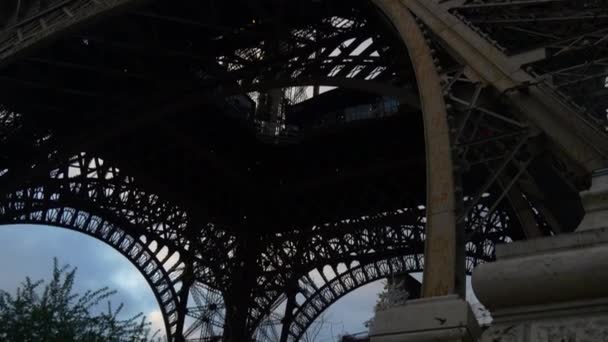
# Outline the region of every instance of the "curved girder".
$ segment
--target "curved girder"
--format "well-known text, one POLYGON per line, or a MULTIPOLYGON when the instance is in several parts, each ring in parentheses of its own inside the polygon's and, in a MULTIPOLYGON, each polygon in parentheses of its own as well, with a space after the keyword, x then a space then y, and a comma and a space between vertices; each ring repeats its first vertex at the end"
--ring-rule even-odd
MULTIPOLYGON (((318 317, 328 308, 344 296, 357 289, 374 281, 404 273, 422 272, 424 268, 424 261, 422 253, 405 256, 401 255, 365 263, 354 262, 350 264, 343 263, 335 267, 329 265, 311 272, 299 280, 299 295, 303 296, 304 300, 296 304, 292 309, 290 323, 287 327, 290 341, 298 341, 318 317)), ((478 263, 493 260, 495 242, 486 241, 482 243, 469 242, 467 246, 467 274, 470 274, 478 263)))
MULTIPOLYGON (((258 277, 259 291, 256 295, 256 306, 250 317, 250 324, 252 331, 259 325, 265 315, 275 310, 277 306, 289 299, 289 293, 293 294, 297 292, 311 293, 316 291, 310 279, 311 271, 320 274, 325 267, 336 268, 338 264, 350 265, 354 261, 359 263, 372 262, 407 255, 422 255, 424 248, 424 224, 425 212, 422 206, 413 206, 409 208, 354 220, 347 220, 318 227, 312 232, 298 234, 294 232, 273 244, 274 248, 262 253, 263 258, 260 262, 265 266, 264 272, 258 277)), ((470 271, 480 263, 493 260, 495 244, 511 242, 514 236, 518 236, 514 214, 503 204, 493 209, 499 193, 492 193, 483 197, 473 206, 465 220, 466 238, 466 269, 470 271)), ((420 262, 416 269, 423 270, 420 262)), ((286 317, 284 321, 289 322, 292 318, 286 317)), ((324 277, 317 275, 316 280, 324 277)), ((319 283, 316 288, 323 287, 319 283)), ((471 203, 470 198, 465 203, 471 203)))
POLYGON ((407 50, 413 67, 420 99, 422 115, 424 123, 426 158, 426 204, 427 210, 426 227, 425 258, 427 266, 424 271, 423 296, 428 297, 446 295, 456 293, 464 293, 463 247, 458 244, 463 242, 457 223, 458 197, 456 185, 456 166, 453 159, 453 143, 450 131, 447 108, 443 93, 439 71, 433 51, 427 42, 427 38, 412 13, 398 1, 374 0, 372 2, 382 11, 393 25, 407 50))
POLYGON ((121 218, 149 234, 155 234, 155 239, 167 243, 172 242, 185 250, 189 248, 187 229, 190 223, 186 212, 154 195, 140 189, 134 179, 101 158, 81 153, 59 167, 52 170, 46 170, 47 174, 46 179, 30 183, 29 188, 47 187, 49 192, 45 196, 33 199, 52 201, 63 201, 62 195, 68 198, 73 197, 84 202, 93 203, 100 210, 121 218))
POLYGON ((317 285, 310 275, 306 277, 306 286, 298 293, 303 296, 304 301, 296 305, 292 314, 292 323, 288 326, 290 341, 298 341, 317 318, 329 307, 343 297, 361 287, 378 280, 401 274, 415 272, 421 272, 423 268, 423 254, 399 256, 363 264, 354 263, 349 265, 343 264, 346 269, 336 272, 336 268, 329 272, 324 269, 316 270, 317 280, 321 280, 322 286, 317 285), (333 278, 326 273, 333 273, 333 278))
MULTIPOLYGON (((371 275, 357 274, 360 279, 354 283, 363 284, 362 279, 375 279, 373 275, 379 269, 360 266, 386 262, 393 259, 403 259, 409 271, 422 271, 424 267, 422 255, 424 251, 424 210, 415 206, 414 209, 406 209, 391 213, 385 213, 350 223, 342 222, 324 227, 329 234, 334 229, 336 238, 324 239, 327 243, 316 243, 323 253, 330 253, 332 257, 315 259, 320 263, 304 263, 302 269, 291 269, 283 273, 273 272, 265 275, 268 279, 279 280, 268 287, 265 296, 274 293, 277 297, 266 297, 263 303, 258 301, 261 311, 269 313, 274 312, 279 305, 286 302, 289 309, 281 320, 287 326, 285 331, 298 331, 295 335, 290 332, 291 339, 302 335, 317 315, 336 301, 322 299, 321 291, 331 291, 329 285, 334 278, 339 283, 332 285, 352 290, 348 282, 341 282, 340 277, 354 268, 369 271, 371 275), (364 241, 366 253, 357 248, 357 244, 350 241, 364 241), (304 296, 305 300, 295 303, 298 294, 304 296), (300 322, 302 326, 293 328, 294 322, 300 322), (286 292, 269 290, 279 288, 286 292)), ((499 243, 507 243, 513 240, 515 226, 514 215, 504 203, 496 209, 492 209, 499 194, 491 193, 480 199, 477 205, 473 206, 465 220, 466 238, 466 269, 469 274, 480 263, 491 261, 495 259, 495 245, 499 243)), ((278 246, 287 253, 296 253, 297 245, 290 243, 278 246)), ((258 327, 260 320, 255 320, 255 316, 251 316, 252 329, 258 327)), ((389 269, 393 267, 394 275, 400 272, 391 264, 386 264, 389 269)), ((305 238, 293 241, 304 241, 301 245, 309 245, 305 238)), ((334 295, 336 300, 344 294, 334 295)), ((283 260, 291 260, 283 255, 283 260)), ((319 228, 319 235, 324 230, 319 228)), ((470 198, 465 203, 471 203, 470 198)))
MULTIPOLYGON (((128 258, 148 282, 160 306, 168 336, 173 340, 181 336, 184 322, 185 308, 189 286, 186 276, 189 269, 196 267, 196 277, 202 281, 213 281, 214 272, 201 261, 208 251, 203 248, 196 254, 191 253, 193 242, 204 246, 210 243, 221 243, 219 233, 208 227, 195 236, 188 233, 189 222, 184 212, 164 202, 154 195, 150 195, 138 189, 132 179, 99 158, 90 157, 83 153, 61 168, 50 171, 45 183, 31 184, 19 190, 5 194, 0 201, 0 216, 3 224, 31 223, 62 227, 81 232, 101 240, 128 258)), ((214 260, 221 256, 214 255, 214 260)))
MULTIPOLYGON (((179 261, 179 255, 165 250, 154 240, 148 240, 143 236, 133 235, 99 216, 84 211, 69 207, 51 207, 47 208, 39 206, 29 212, 14 208, 21 206, 14 203, 9 203, 0 207, 2 217, 1 224, 35 224, 66 228, 91 236, 103 242, 118 252, 130 261, 147 281, 158 303, 163 316, 167 336, 173 341, 179 330, 177 326, 178 320, 178 311, 182 306, 179 301, 180 283, 184 265, 179 261)), ((24 198, 17 199, 25 207, 29 206, 24 198)))
POLYGON ((260 260, 263 269, 257 280, 259 291, 255 299, 256 308, 250 318, 250 324, 252 331, 284 295, 285 289, 292 287, 294 279, 314 269, 337 263, 369 258, 380 259, 403 254, 422 253, 424 246, 424 236, 423 211, 413 205, 412 207, 361 218, 334 222, 314 227, 310 230, 281 234, 281 237, 269 238, 260 260))

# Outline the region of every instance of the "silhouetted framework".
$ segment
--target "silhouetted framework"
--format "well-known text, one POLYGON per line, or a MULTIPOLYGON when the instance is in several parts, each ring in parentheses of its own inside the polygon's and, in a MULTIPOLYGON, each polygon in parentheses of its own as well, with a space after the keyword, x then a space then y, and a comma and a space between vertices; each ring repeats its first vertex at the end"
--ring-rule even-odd
POLYGON ((355 289, 391 275, 423 271, 427 220, 426 183, 435 172, 426 168, 425 135, 433 133, 433 123, 423 125, 425 102, 418 98, 424 75, 417 77, 394 15, 381 11, 390 5, 413 14, 430 50, 445 102, 456 187, 446 190, 455 196, 458 254, 465 266, 456 273, 470 272, 478 263, 494 260, 494 244, 574 230, 583 215, 577 191, 586 187, 589 172, 607 163, 606 111, 608 107, 608 3, 601 0, 473 0, 288 0, 203 0, 4 0, 0 2, 0 224, 44 224, 76 230, 105 242, 130 260, 148 282, 160 306, 170 341, 298 341, 325 309, 355 289), (317 96, 320 86, 337 87, 317 96))

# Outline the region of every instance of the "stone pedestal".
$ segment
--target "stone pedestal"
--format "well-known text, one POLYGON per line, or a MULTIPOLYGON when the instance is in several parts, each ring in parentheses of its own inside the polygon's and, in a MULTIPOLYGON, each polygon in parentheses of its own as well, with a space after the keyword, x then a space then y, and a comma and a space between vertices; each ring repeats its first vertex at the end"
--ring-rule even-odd
POLYGON ((453 342, 475 342, 480 333, 480 329, 468 303, 457 296, 448 296, 425 299, 413 300, 403 305, 378 312, 375 317, 370 330, 370 342, 428 342, 432 341, 453 342))
POLYGON ((594 229, 608 228, 608 168, 594 173, 592 181, 592 185, 590 189, 580 194, 582 203, 586 213, 584 218, 577 230, 577 232, 594 229))
POLYGON ((577 342, 608 341, 608 227, 608 172, 596 172, 591 189, 580 194, 587 215, 575 233, 518 242, 497 247, 497 261, 477 267, 473 275, 473 287, 478 298, 491 312, 494 318, 492 326, 485 331, 480 342, 577 342))

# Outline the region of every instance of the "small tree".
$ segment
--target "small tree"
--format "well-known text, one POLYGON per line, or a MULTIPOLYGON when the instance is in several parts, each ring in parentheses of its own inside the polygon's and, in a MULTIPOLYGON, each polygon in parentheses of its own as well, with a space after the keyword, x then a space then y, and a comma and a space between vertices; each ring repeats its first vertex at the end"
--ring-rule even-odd
POLYGON ((106 287, 94 291, 90 290, 83 294, 73 293, 74 282, 77 269, 66 265, 60 267, 55 257, 52 279, 46 286, 42 280, 34 282, 28 277, 17 289, 15 296, 0 290, 0 340, 19 341, 153 341, 158 331, 150 338, 150 324, 141 313, 123 321, 117 317, 124 307, 122 303, 114 310, 108 300, 106 313, 96 308, 102 303, 116 293, 106 287))
POLYGON ((405 280, 401 277, 393 277, 384 281, 384 286, 383 291, 378 294, 378 298, 376 304, 374 308, 374 312, 382 311, 395 306, 404 305, 410 297, 410 292, 406 289, 405 280))

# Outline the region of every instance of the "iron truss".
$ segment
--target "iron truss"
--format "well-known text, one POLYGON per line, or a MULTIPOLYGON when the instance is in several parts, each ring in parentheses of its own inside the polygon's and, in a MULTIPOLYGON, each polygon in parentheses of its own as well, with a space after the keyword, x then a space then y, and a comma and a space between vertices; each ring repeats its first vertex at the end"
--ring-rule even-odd
MULTIPOLYGON (((415 202, 408 208, 357 219, 351 219, 264 237, 256 244, 253 259, 242 256, 244 244, 230 232, 208 225, 195 234, 186 212, 137 188, 137 182, 102 160, 83 153, 74 157, 63 167, 52 170, 45 181, 5 194, 1 202, 0 211, 4 224, 26 223, 51 225, 79 231, 105 242, 130 260, 148 281, 161 306, 168 332, 176 336, 184 327, 185 315, 197 319, 183 330, 186 337, 211 338, 215 334, 222 333, 228 321, 218 320, 228 314, 224 298, 232 288, 237 287, 245 270, 254 271, 253 287, 247 298, 239 297, 239 305, 244 301, 251 303, 247 309, 247 335, 262 334, 269 315, 285 301, 287 310, 281 320, 290 340, 297 340, 323 311, 333 303, 355 289, 393 274, 419 271, 423 268, 424 224, 424 208, 415 202), (186 309, 188 294, 197 306, 186 309)), ((490 212, 487 206, 476 205, 469 217, 468 271, 480 262, 492 260, 494 243, 510 241, 510 216, 503 210, 490 212)))
MULTIPOLYGON (((288 169, 289 163, 262 166, 246 152, 235 152, 234 156, 187 130, 209 122, 184 120, 203 108, 221 112, 225 98, 276 89, 320 84, 355 89, 398 98, 406 113, 419 112, 415 83, 405 48, 383 16, 367 2, 333 1, 335 7, 316 4, 298 7, 302 15, 289 17, 294 22, 281 22, 263 1, 244 1, 247 11, 230 11, 234 23, 222 16, 221 2, 210 1, 205 16, 184 4, 172 5, 166 1, 100 0, 24 0, 0 2, 0 103, 0 221, 4 224, 31 223, 65 227, 104 241, 131 261, 147 280, 160 305, 170 341, 222 341, 299 341, 320 314, 343 296, 371 282, 397 274, 422 271, 425 216, 423 191, 419 191, 424 175, 413 161, 377 157, 361 168, 348 159, 346 171, 330 164, 331 176, 314 157, 305 171, 288 169), (263 177, 274 169, 291 172, 291 181, 283 174, 263 177), (157 140, 170 141, 157 150, 148 147, 157 140), (55 51, 71 51, 64 54, 43 49, 53 41, 55 51), (414 179, 405 192, 403 175, 414 179), (270 188, 268 197, 254 197, 270 188), (25 92, 38 100, 19 97, 25 92), (41 116, 51 112, 55 121, 41 116), (249 216, 267 209, 255 219, 249 216)), ((596 127, 605 127, 606 52, 608 21, 605 1, 530 0, 526 1, 437 1, 477 35, 523 67, 535 81, 503 93, 478 78, 468 65, 420 20, 439 69, 448 110, 458 182, 457 195, 466 273, 480 263, 492 260, 496 243, 572 230, 583 213, 576 194, 581 185, 580 171, 568 158, 550 148, 543 129, 528 121, 506 95, 543 86, 596 127)), ((324 154, 324 162, 349 154, 349 147, 324 154)), ((410 149, 399 152, 416 157, 423 148, 413 137, 410 149)), ((368 142, 350 146, 360 155, 368 142)), ((412 132, 420 124, 412 119, 412 132)))
POLYGON ((606 109, 608 105, 605 95, 606 83, 606 57, 608 45, 608 19, 605 1, 556 1, 530 0, 528 1, 466 1, 462 4, 451 9, 462 21, 479 32, 480 36, 491 42, 508 55, 521 57, 525 69, 543 86, 558 94, 562 99, 575 107, 595 124, 604 128, 607 124, 606 109))

